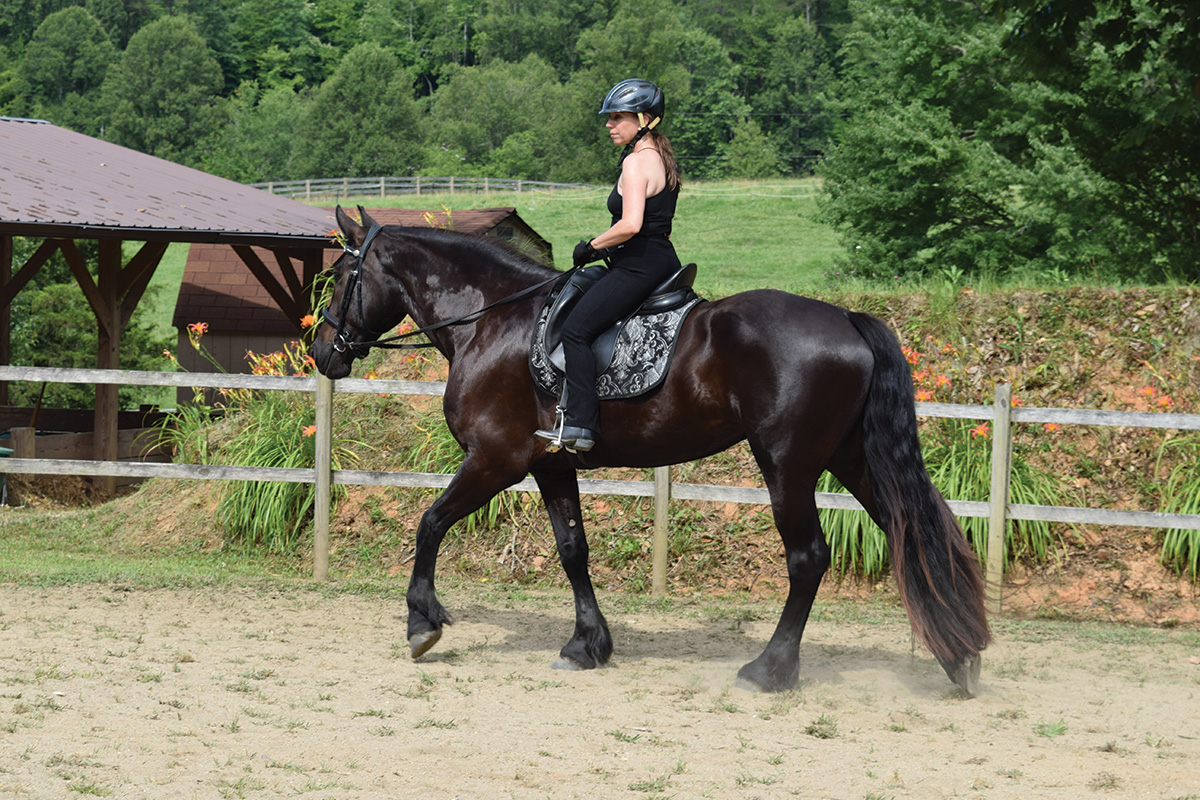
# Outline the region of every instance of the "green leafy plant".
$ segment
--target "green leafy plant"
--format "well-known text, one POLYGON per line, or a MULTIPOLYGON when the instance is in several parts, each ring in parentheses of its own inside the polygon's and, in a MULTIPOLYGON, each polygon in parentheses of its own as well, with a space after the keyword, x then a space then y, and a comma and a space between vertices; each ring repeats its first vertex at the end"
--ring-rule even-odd
MULTIPOLYGON (((212 403, 201 390, 194 390, 193 403, 184 405, 174 417, 164 422, 159 438, 189 463, 222 464, 271 468, 312 468, 315 462, 312 398, 307 392, 219 390, 212 403)), ((272 553, 294 553, 301 540, 300 534, 310 518, 315 492, 314 484, 270 481, 237 481, 226 484, 218 502, 217 517, 230 541, 272 553)), ((294 342, 271 354, 247 353, 253 375, 309 375, 315 366, 299 343, 294 342)), ((332 460, 335 468, 356 459, 354 452, 361 443, 345 442, 333 448, 332 460)), ((208 327, 204 322, 187 326, 192 346, 212 363, 216 363, 200 342, 208 327)), ((334 487, 335 498, 343 490, 334 487)), ((179 364, 168 351, 168 359, 179 364)))
MULTIPOLYGON (((1200 514, 1200 472, 1196 468, 1200 455, 1200 435, 1192 434, 1169 439, 1164 443, 1162 450, 1172 449, 1184 452, 1178 464, 1172 471, 1162 489, 1161 507, 1166 513, 1189 514, 1200 514)), ((1190 577, 1194 581, 1200 578, 1200 530, 1174 528, 1165 532, 1161 553, 1163 563, 1190 577)))
MULTIPOLYGON (((973 426, 961 420, 937 418, 924 421, 920 431, 924 458, 933 483, 947 499, 982 501, 988 498, 991 488, 991 425, 986 422, 973 426)), ((857 572, 868 576, 881 574, 890 561, 885 536, 863 510, 822 510, 821 524, 833 554, 835 568, 842 572, 857 572)), ((1048 425, 1033 437, 1014 438, 1010 472, 1009 502, 1040 505, 1064 505, 1068 487, 1060 478, 1033 465, 1034 450, 1044 438, 1055 434, 1058 426, 1048 425)), ((914 367, 915 398, 919 401, 936 401, 954 385, 946 371, 944 359, 956 357, 955 347, 945 345, 935 348, 941 358, 928 359, 912 348, 904 347, 907 359, 914 367)), ((1006 561, 1027 556, 1038 562, 1045 558, 1055 540, 1049 522, 1009 519, 1006 528, 1006 561)), ((959 518, 960 526, 980 559, 986 554, 989 522, 986 517, 959 518)), ((818 492, 846 492, 839 482, 827 472, 818 483, 818 492)))

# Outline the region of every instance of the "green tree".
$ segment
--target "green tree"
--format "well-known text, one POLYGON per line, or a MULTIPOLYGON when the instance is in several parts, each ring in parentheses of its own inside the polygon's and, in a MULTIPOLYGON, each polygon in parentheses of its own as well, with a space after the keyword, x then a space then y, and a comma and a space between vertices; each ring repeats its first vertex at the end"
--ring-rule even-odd
POLYGON ((1200 276, 1200 141, 1195 133, 1200 127, 1200 5, 1172 0, 1089 0, 1052 4, 1031 0, 992 2, 996 14, 1016 11, 1004 49, 1039 80, 1056 90, 1043 109, 1047 117, 1058 120, 1089 167, 1120 189, 1107 195, 1106 209, 1131 234, 1122 244, 1128 272, 1154 277, 1168 275, 1194 280, 1200 276))
POLYGON ((816 159, 827 150, 835 118, 831 105, 836 83, 832 53, 828 38, 802 15, 786 19, 764 31, 758 50, 766 55, 764 62, 743 66, 743 73, 755 70, 755 81, 743 80, 743 85, 749 85, 747 100, 766 133, 784 153, 791 164, 790 171, 801 174, 811 172, 816 159))
POLYGON ((715 37, 685 24, 677 8, 668 0, 622 1, 615 16, 604 25, 591 28, 580 37, 579 46, 585 68, 571 76, 577 98, 582 100, 574 138, 582 143, 575 172, 584 180, 611 179, 612 149, 594 114, 604 93, 620 79, 639 76, 656 82, 663 90, 667 101, 663 129, 670 137, 682 168, 692 177, 719 176, 724 146, 729 140, 733 124, 746 115, 748 109, 735 92, 736 71, 723 46, 715 37))
MULTIPOLYGON (((518 174, 504 176, 550 180, 561 161, 554 156, 569 145, 562 137, 560 124, 567 111, 567 95, 559 83, 554 69, 535 54, 518 63, 496 62, 483 66, 448 68, 430 106, 430 119, 436 121, 434 148, 445 152, 466 170, 501 175, 516 163, 518 174)), ((443 161, 449 167, 455 162, 443 161)))
POLYGON ((243 72, 237 76, 238 81, 255 80, 264 85, 313 85, 324 79, 334 64, 337 54, 332 48, 323 46, 311 31, 310 16, 314 7, 301 0, 243 0, 230 8, 232 27, 238 40, 237 49, 243 65, 243 72))
POLYGON ((164 17, 148 24, 134 35, 122 56, 110 68, 103 86, 104 104, 110 114, 106 134, 116 143, 179 163, 192 164, 197 161, 196 143, 206 136, 212 123, 212 106, 223 83, 220 67, 188 17, 164 17))
POLYGON ((732 140, 725 151, 727 163, 723 171, 727 177, 746 179, 760 179, 778 177, 784 172, 780 155, 774 145, 755 120, 747 118, 734 127, 732 140))
POLYGON ((295 177, 292 163, 297 144, 296 129, 297 121, 304 111, 308 94, 295 92, 285 85, 263 89, 253 82, 246 82, 230 97, 220 101, 217 110, 218 126, 201 146, 203 168, 210 173, 245 183, 287 180, 295 177))
POLYGON ((76 6, 64 9, 48 16, 37 29, 29 43, 19 69, 20 77, 25 85, 30 108, 30 115, 49 119, 64 127, 94 135, 100 133, 100 90, 109 65, 115 57, 116 50, 98 21, 84 8, 76 6))
POLYGON ((577 44, 581 34, 593 26, 607 23, 615 9, 615 0, 526 0, 520 3, 509 0, 485 0, 483 13, 477 21, 477 33, 473 42, 483 64, 495 60, 519 62, 529 55, 536 55, 555 69, 560 80, 565 80, 582 65, 577 44))
POLYGON ((1055 97, 1053 91, 1013 70, 1000 49, 1009 28, 972 7, 946 2, 903 8, 873 0, 855 3, 856 15, 842 52, 846 73, 835 145, 823 163, 829 218, 843 230, 850 251, 862 260, 861 268, 899 274, 950 270, 966 274, 1092 270, 1096 264, 1110 263, 1122 230, 1100 211, 1112 187, 1082 163, 1059 124, 1045 118, 1041 109, 1055 97))
POLYGON ((411 73, 400 68, 395 55, 377 44, 363 43, 350 50, 331 77, 316 91, 297 122, 295 140, 304 144, 297 149, 293 164, 296 178, 412 174, 421 164, 422 125, 413 95, 411 73))

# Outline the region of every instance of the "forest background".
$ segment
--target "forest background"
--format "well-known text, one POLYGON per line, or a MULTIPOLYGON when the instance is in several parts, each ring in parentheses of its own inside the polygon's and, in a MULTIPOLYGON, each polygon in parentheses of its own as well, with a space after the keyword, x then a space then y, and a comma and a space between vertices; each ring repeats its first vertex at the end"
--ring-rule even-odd
MULTIPOLYGON (((1011 0, 903 2, 892 0, 210 0, 0 0, 0 115, 38 118, 241 182, 352 176, 485 176, 606 185, 615 177, 615 154, 596 111, 607 88, 631 74, 652 78, 666 90, 666 121, 688 187, 715 180, 819 176, 820 222, 838 239, 832 269, 848 275, 877 276, 884 292, 930 279, 1024 285, 1193 283, 1200 275, 1200 35, 1200 4, 1169 0, 1011 0)), ((60 258, 43 269, 14 302, 14 363, 92 366, 94 325, 65 263, 60 258)), ((156 335, 136 317, 122 345, 125 368, 160 368, 156 335)), ((16 239, 19 263, 38 242, 16 239)), ((756 213, 736 205, 722 225, 756 213)), ((782 214, 777 226, 802 224, 782 214)))
POLYGON ((615 81, 637 74, 658 81, 667 95, 666 129, 689 180, 820 174, 827 194, 826 219, 842 233, 847 267, 905 276, 949 272, 1155 282, 1200 277, 1200 29, 1200 5, 1179 0, 1006 0, 906 2, 891 0, 171 0, 5 0, 0 3, 0 114, 38 118, 242 182, 347 176, 470 175, 605 184, 614 178, 614 155, 596 114, 600 98, 615 81))

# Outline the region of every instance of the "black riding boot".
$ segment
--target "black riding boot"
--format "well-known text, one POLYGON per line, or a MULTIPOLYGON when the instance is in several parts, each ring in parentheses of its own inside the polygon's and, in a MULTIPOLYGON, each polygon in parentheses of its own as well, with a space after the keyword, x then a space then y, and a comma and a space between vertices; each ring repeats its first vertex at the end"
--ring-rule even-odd
POLYGON ((591 451, 595 443, 598 433, 590 428, 567 424, 566 420, 570 415, 568 410, 568 387, 564 380, 563 390, 556 411, 556 423, 554 429, 543 429, 535 431, 535 438, 547 442, 546 451, 553 453, 563 448, 572 453, 591 451))

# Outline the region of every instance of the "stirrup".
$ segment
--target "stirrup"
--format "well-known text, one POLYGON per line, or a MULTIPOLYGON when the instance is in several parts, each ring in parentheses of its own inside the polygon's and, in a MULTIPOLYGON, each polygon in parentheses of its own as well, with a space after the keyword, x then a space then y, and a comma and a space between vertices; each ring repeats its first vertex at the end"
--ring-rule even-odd
POLYGON ((554 426, 551 430, 541 430, 535 431, 535 438, 547 442, 545 451, 552 454, 560 451, 564 447, 563 436, 563 432, 565 425, 565 409, 560 405, 556 405, 556 418, 554 426))

